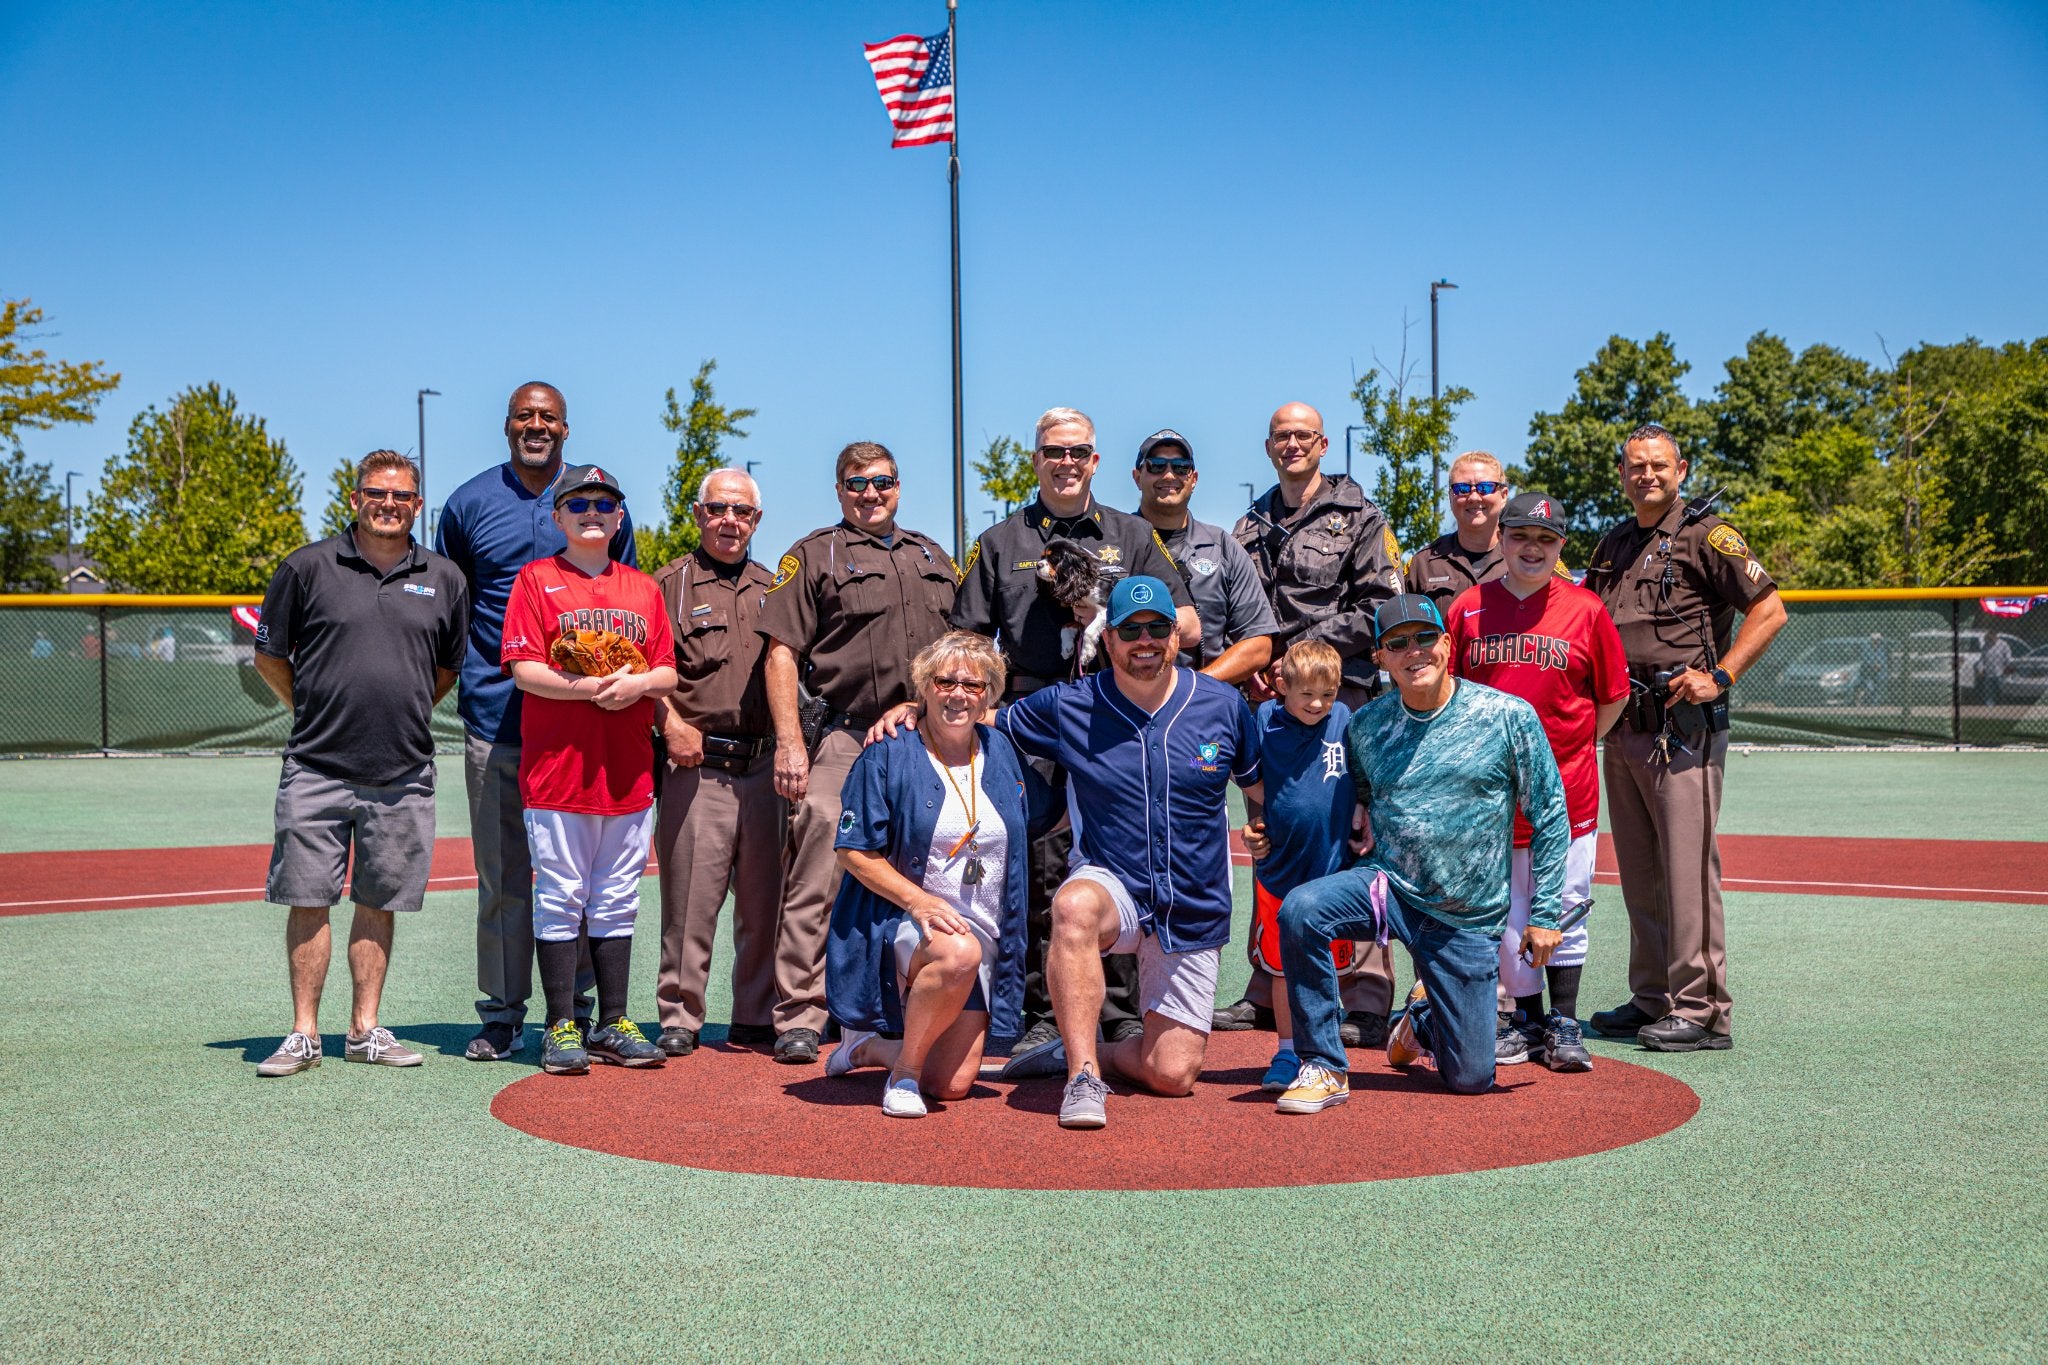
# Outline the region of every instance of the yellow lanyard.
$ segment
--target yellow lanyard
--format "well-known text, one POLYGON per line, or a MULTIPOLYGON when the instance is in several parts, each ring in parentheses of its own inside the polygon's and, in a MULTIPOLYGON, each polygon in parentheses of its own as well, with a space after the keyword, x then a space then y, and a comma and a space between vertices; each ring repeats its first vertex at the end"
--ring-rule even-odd
POLYGON ((950 859, 957 856, 974 838, 978 832, 978 780, 975 773, 975 764, 978 754, 978 746, 971 752, 968 766, 969 780, 967 791, 963 792, 954 776, 952 767, 941 757, 940 761, 948 782, 965 811, 969 823, 967 830, 947 852, 946 857, 950 859))

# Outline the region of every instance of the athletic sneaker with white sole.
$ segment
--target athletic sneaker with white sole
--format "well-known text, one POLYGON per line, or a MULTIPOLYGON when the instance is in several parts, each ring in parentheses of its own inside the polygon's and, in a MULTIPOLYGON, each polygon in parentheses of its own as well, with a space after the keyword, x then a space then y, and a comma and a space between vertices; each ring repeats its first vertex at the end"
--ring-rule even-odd
POLYGON ((877 1035, 871 1031, 843 1028, 841 1042, 827 1058, 825 1074, 828 1078, 847 1075, 855 1069, 854 1052, 859 1046, 877 1035))
POLYGON ((1555 1072, 1586 1072, 1592 1069, 1591 1057, 1583 1042, 1581 1029, 1576 1019, 1565 1016, 1553 1009, 1546 1017, 1540 1050, 1540 1060, 1555 1072))
POLYGON ((1037 1024, 1023 1036, 999 1074, 1000 1079, 1006 1081, 1062 1075, 1067 1068, 1063 1041, 1050 1020, 1037 1024))
POLYGON ((657 1068, 664 1065, 668 1054, 644 1036, 642 1032, 631 1019, 621 1018, 598 1029, 589 1036, 585 1049, 590 1058, 610 1064, 635 1069, 657 1068))
POLYGON ((573 1020, 564 1019, 555 1022, 547 1028, 543 1036, 542 1068, 545 1073, 559 1075, 578 1075, 589 1071, 589 1056, 583 1045, 584 1033, 573 1020))
POLYGON ((1292 1085, 1276 1101, 1277 1112, 1303 1115, 1316 1113, 1347 1101, 1349 1097, 1348 1076, 1337 1073, 1316 1062, 1304 1061, 1292 1085))
POLYGON ((320 1065, 322 1058, 321 1042, 318 1036, 295 1031, 288 1035, 274 1052, 257 1066, 257 1074, 261 1077, 279 1077, 291 1075, 320 1065))
POLYGON ((360 1037, 348 1034, 345 1041, 345 1061, 358 1062, 398 1067, 410 1067, 422 1065, 424 1059, 421 1054, 401 1044, 388 1029, 379 1025, 360 1037))
POLYGON ((928 1111, 921 1094, 918 1082, 913 1078, 906 1077, 891 1080, 885 1089, 882 1100, 882 1109, 885 1116, 900 1118, 921 1118, 926 1116, 928 1111))
POLYGON ((1500 1017, 1496 1037, 1496 1066, 1521 1064, 1539 1058, 1542 1048, 1543 1028, 1528 1019, 1519 1011, 1500 1017))
POLYGON ((1098 1129, 1106 1126, 1106 1099, 1109 1093, 1106 1083, 1092 1070, 1084 1069, 1069 1080, 1065 1089, 1059 1116, 1059 1125, 1065 1128, 1098 1129))
POLYGON ((1424 984, 1418 980, 1407 997, 1407 1006, 1388 1033, 1386 1044, 1386 1052, 1389 1064, 1398 1067, 1407 1067, 1428 1054, 1420 1042, 1416 1028, 1420 1018, 1420 1008, 1426 1004, 1426 990, 1424 984))
POLYGON ((1277 1053, 1261 1079, 1261 1092, 1275 1094, 1283 1093, 1293 1086, 1301 1065, 1298 1054, 1290 1050, 1277 1053))

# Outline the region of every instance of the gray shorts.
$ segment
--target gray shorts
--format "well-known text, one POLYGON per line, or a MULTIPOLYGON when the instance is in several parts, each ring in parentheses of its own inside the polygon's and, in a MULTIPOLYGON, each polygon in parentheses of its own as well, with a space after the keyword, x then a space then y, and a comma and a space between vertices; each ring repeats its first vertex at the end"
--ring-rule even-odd
POLYGON ((274 841, 266 888, 267 902, 300 907, 329 907, 341 901, 353 846, 355 870, 347 892, 356 903, 390 911, 420 910, 428 881, 435 828, 434 765, 430 763, 390 785, 354 784, 321 774, 286 758, 276 800, 274 841))
POLYGON ((1119 915, 1119 938, 1104 954, 1136 954, 1138 966, 1138 999, 1141 1012, 1154 1012, 1207 1035, 1211 1031, 1216 988, 1220 970, 1220 948, 1214 947, 1175 953, 1162 948, 1156 935, 1143 932, 1136 907, 1121 881, 1105 868, 1085 863, 1075 868, 1067 880, 1087 880, 1107 890, 1119 915))

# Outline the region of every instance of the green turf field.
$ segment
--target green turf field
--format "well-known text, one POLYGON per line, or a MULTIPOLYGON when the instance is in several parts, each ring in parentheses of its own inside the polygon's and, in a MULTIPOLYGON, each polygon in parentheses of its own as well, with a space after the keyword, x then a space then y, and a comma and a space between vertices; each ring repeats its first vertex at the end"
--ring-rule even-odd
MULTIPOLYGON (((1590 1039, 1594 1051, 1679 1075, 1701 1095, 1700 1114, 1667 1136, 1591 1157, 1473 1174, 1283 1190, 1072 1194, 848 1184, 702 1172, 566 1148, 515 1132, 488 1114, 490 1097, 534 1063, 468 1064, 455 1055, 472 1031, 471 893, 448 892, 402 923, 383 1018, 430 1057, 413 1072, 339 1064, 347 982, 337 962, 325 1014, 330 1065, 281 1082, 252 1076, 288 1020, 278 911, 254 904, 0 918, 0 1122, 11 1148, 0 1179, 0 1357, 25 1360, 125 1357, 1171 1359, 2040 1359, 2048 1347, 2048 1057, 2024 1031, 2048 989, 2044 907, 1731 893, 1727 927, 1738 1006, 1734 1052, 1665 1057, 1590 1039)), ((2048 840, 2048 754, 1755 754, 1729 762, 1729 831, 2048 840)), ((0 764, 0 851, 267 841, 273 761, 180 759, 0 764)), ((1581 1013, 1620 1001, 1627 930, 1611 888, 1596 919, 1581 1013)), ((652 943, 642 940, 635 1016, 651 1019, 652 943)), ((1245 975, 1237 949, 1225 952, 1227 999, 1245 975)))

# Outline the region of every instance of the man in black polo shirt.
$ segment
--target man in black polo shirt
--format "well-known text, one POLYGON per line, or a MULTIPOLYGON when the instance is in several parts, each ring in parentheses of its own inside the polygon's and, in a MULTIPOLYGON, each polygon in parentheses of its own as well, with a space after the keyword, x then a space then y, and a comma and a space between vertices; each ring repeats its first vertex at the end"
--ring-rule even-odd
POLYGON ((354 996, 345 1060, 413 1067, 423 1060, 377 1021, 392 939, 394 912, 419 910, 426 889, 434 837, 434 751, 429 722, 434 704, 454 685, 464 649, 468 605, 465 581, 453 563, 420 547, 410 536, 419 505, 418 470, 407 457, 384 449, 361 460, 351 501, 357 518, 346 531, 288 555, 269 584, 257 633, 255 667, 294 716, 275 808, 276 829, 265 899, 290 907, 286 938, 294 1015, 292 1032, 257 1071, 262 1076, 286 1076, 320 1064, 319 1004, 331 954, 330 910, 341 898, 353 844, 354 870, 348 892, 356 904, 348 954, 354 996))
MULTIPOLYGON (((982 534, 969 552, 949 620, 953 626, 997 639, 1008 663, 1007 702, 1071 676, 1075 661, 1062 653, 1061 630, 1075 623, 1035 571, 1046 544, 1061 536, 1093 549, 1105 575, 1114 578, 1148 575, 1168 584, 1182 640, 1198 640, 1203 631, 1184 577, 1152 526, 1142 519, 1098 504, 1090 491, 1099 462, 1092 419, 1072 408, 1055 406, 1037 420, 1033 456, 1040 496, 982 534)), ((1065 879, 1072 834, 1062 830, 1033 844, 1024 1010, 1026 1031, 1013 1054, 1023 1066, 1005 1072, 1007 1078, 1054 1072, 1033 1069, 1059 1038, 1045 984, 1044 968, 1052 894, 1065 879)), ((1111 1041, 1143 1033, 1143 1022, 1135 1008, 1136 963, 1131 955, 1106 959, 1109 984, 1103 1012, 1104 1028, 1111 1041)))

